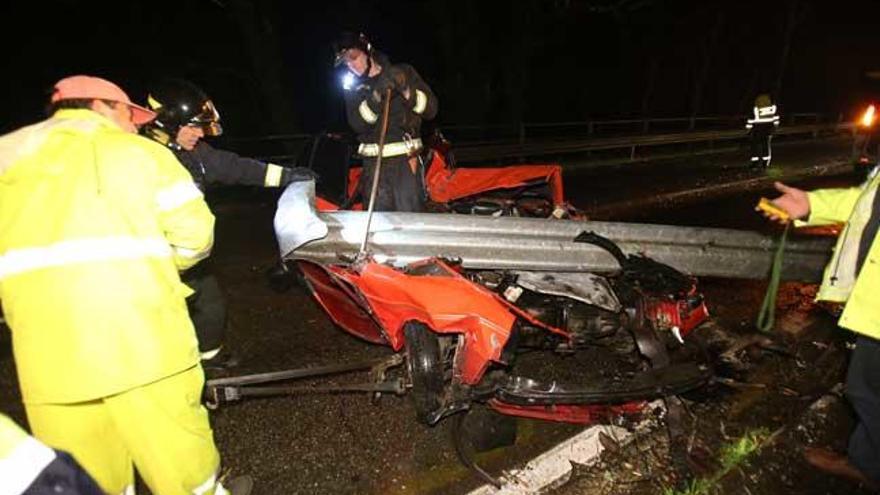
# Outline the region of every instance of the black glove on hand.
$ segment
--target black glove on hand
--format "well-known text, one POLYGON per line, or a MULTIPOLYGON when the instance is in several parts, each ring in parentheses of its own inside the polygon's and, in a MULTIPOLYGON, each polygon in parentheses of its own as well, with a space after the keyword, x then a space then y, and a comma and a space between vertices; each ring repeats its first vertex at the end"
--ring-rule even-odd
POLYGON ((318 181, 318 174, 311 169, 300 167, 295 167, 291 168, 284 168, 282 174, 280 186, 283 187, 292 182, 306 181, 311 180, 318 181))
POLYGON ((377 103, 381 102, 387 92, 390 88, 392 96, 398 91, 397 82, 389 70, 382 70, 376 78, 372 85, 373 90, 372 95, 373 100, 377 103))
POLYGON ((388 69, 389 76, 393 79, 394 83, 394 90, 403 95, 405 95, 410 92, 410 87, 406 71, 396 67, 392 67, 388 69))

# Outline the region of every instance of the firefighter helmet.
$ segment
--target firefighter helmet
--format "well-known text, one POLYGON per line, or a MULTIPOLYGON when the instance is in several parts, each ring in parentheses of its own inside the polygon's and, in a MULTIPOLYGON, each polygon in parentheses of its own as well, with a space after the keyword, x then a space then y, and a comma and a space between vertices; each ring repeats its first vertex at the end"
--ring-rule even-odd
POLYGON ((373 47, 367 37, 362 33, 357 33, 350 31, 342 32, 337 40, 333 43, 334 59, 334 66, 341 66, 345 61, 346 52, 350 49, 358 49, 364 52, 368 57, 372 55, 373 47))
POLYGON ((201 127, 206 136, 219 136, 222 132, 219 113, 211 100, 204 91, 197 86, 187 81, 180 79, 165 79, 157 84, 149 93, 147 98, 148 106, 158 115, 151 125, 159 128, 172 136, 176 136, 180 127, 189 125, 201 127))
POLYGON ((756 97, 755 102, 755 106, 760 108, 761 107, 769 107, 772 103, 770 96, 767 94, 761 94, 756 97))

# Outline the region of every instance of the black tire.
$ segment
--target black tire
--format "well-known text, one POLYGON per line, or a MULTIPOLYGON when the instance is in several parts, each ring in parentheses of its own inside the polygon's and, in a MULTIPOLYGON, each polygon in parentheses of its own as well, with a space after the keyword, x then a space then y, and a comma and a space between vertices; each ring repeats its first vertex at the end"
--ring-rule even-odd
POLYGON ((431 417, 441 406, 444 386, 444 372, 439 339, 438 335, 425 325, 416 321, 406 322, 404 328, 407 369, 412 383, 412 389, 410 393, 415 407, 417 420, 422 423, 428 425, 432 424, 431 417))

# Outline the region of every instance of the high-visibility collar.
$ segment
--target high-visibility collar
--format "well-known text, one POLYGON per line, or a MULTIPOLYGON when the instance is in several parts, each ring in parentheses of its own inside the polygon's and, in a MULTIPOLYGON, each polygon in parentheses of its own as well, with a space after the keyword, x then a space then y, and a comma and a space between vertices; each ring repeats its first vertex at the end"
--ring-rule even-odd
MULTIPOLYGON (((390 143, 385 143, 382 152, 382 157, 391 157, 404 155, 408 155, 422 149, 423 145, 421 138, 414 138, 416 139, 390 143)), ((361 143, 358 148, 358 154, 365 157, 376 157, 379 153, 379 145, 375 143, 361 143)))

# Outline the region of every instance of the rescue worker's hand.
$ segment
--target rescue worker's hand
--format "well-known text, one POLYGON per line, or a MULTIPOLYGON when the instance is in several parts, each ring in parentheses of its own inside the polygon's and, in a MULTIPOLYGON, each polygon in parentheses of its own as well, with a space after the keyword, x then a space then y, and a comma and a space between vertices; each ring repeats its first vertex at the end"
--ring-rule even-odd
MULTIPOLYGON (((810 212, 810 206, 809 199, 805 191, 792 187, 786 185, 780 182, 775 182, 774 186, 782 195, 772 200, 772 204, 788 213, 791 219, 799 219, 806 218, 810 212)), ((762 213, 768 218, 774 221, 781 221, 785 220, 776 215, 765 211, 762 213)))
POLYGON ((384 69, 377 77, 376 81, 372 84, 372 97, 375 102, 380 103, 390 89, 392 96, 397 89, 395 80, 391 75, 390 71, 384 69))
POLYGON ((280 186, 283 187, 292 182, 313 180, 317 181, 319 176, 311 169, 300 167, 294 167, 292 168, 284 168, 282 174, 280 186))
POLYGON ((406 100, 409 100, 412 93, 410 89, 408 79, 405 71, 396 67, 391 67, 389 71, 391 78, 395 81, 394 90, 401 94, 406 100))

